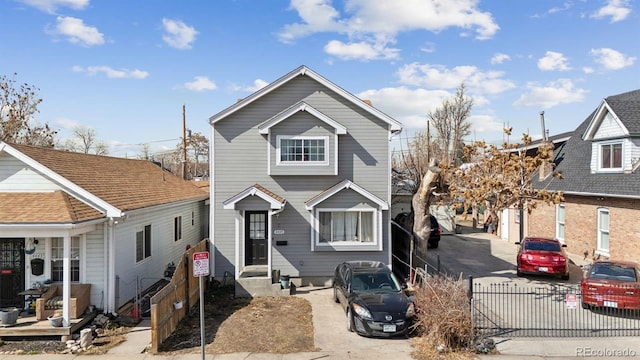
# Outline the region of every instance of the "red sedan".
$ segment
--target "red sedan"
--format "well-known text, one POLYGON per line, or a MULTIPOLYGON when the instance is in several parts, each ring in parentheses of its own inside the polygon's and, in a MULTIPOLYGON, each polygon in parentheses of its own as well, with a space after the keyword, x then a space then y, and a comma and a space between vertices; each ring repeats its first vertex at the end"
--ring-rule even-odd
POLYGON ((520 242, 516 242, 520 247, 517 256, 517 276, 523 276, 524 274, 547 275, 554 275, 559 276, 564 280, 569 280, 569 263, 568 258, 564 249, 566 245, 561 243, 556 239, 536 237, 526 237, 520 242))
POLYGON ((603 307, 640 310, 640 268, 638 263, 621 261, 596 261, 587 268, 585 275, 581 281, 582 299, 582 308, 588 308, 592 306, 603 307))

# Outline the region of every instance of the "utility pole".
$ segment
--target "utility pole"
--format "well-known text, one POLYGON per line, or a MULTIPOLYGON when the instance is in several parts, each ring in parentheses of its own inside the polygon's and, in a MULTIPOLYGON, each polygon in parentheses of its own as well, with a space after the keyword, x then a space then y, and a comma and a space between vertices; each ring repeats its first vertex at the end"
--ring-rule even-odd
POLYGON ((186 127, 186 123, 185 106, 183 103, 182 110, 182 123, 183 121, 182 128, 182 178, 187 181, 187 151, 186 146, 187 148, 186 131, 187 133, 186 127))

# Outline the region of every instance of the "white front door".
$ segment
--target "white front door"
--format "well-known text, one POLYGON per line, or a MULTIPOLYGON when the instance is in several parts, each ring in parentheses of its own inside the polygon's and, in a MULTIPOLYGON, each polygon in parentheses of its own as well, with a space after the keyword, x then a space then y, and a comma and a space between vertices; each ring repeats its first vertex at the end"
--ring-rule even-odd
POLYGON ((509 210, 507 209, 502 210, 501 223, 500 235, 503 240, 507 241, 508 239, 509 234, 508 230, 509 218, 509 210))

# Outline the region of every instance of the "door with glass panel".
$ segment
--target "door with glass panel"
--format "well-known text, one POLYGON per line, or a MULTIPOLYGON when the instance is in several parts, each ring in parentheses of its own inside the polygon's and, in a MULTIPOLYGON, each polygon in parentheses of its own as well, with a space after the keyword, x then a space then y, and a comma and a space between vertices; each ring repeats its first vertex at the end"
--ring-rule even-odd
POLYGON ((267 216, 267 211, 247 211, 245 214, 245 265, 267 265, 268 245, 267 233, 268 229, 267 216))

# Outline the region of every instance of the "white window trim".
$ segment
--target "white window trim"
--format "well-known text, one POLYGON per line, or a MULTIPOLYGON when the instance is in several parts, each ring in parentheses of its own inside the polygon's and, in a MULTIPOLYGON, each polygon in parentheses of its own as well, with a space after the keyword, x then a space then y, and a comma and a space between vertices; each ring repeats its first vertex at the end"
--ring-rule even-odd
POLYGON ((598 142, 598 153, 597 166, 598 172, 619 172, 623 171, 624 163, 625 163, 624 159, 625 154, 623 141, 619 140, 614 141, 598 142), (621 166, 613 168, 606 168, 602 167, 603 148, 604 146, 617 145, 618 143, 621 147, 621 166))
POLYGON ((364 251, 368 250, 375 251, 382 251, 382 230, 380 225, 382 222, 382 211, 374 208, 316 208, 311 214, 311 223, 313 224, 311 228, 312 234, 312 244, 311 251, 322 250, 327 250, 331 249, 335 251, 364 251), (341 241, 324 243, 320 242, 320 212, 371 212, 373 215, 372 223, 373 229, 373 242, 347 241, 341 241))
POLYGON ((276 166, 329 166, 329 136, 299 136, 277 135, 276 138, 276 166), (322 140, 324 143, 324 161, 281 161, 281 140, 322 140))
POLYGON ((609 257, 610 245, 611 238, 610 235, 610 227, 611 223, 610 212, 608 208, 597 208, 597 239, 596 254, 597 254, 609 257), (603 229, 601 228, 600 219, 600 215, 605 212, 609 217, 609 227, 606 231, 609 235, 609 248, 604 249, 601 245, 601 234, 603 233, 603 229))
POLYGON ((565 238, 560 236, 560 231, 559 231, 561 223, 563 227, 565 235, 566 235, 566 208, 565 204, 557 204, 556 207, 556 215, 555 219, 556 225, 555 237, 562 243, 565 243, 565 238), (559 219, 560 209, 564 210, 563 211, 564 218, 562 221, 559 219))
MULTIPOLYGON (((71 238, 75 237, 79 237, 79 282, 71 281, 74 283, 86 283, 86 234, 80 234, 78 235, 71 236, 71 238)), ((43 276, 45 276, 44 274, 48 274, 48 278, 52 278, 52 273, 51 262, 53 259, 52 253, 53 254, 52 248, 53 242, 53 238, 62 238, 64 242, 64 237, 58 237, 52 237, 42 238, 34 237, 34 239, 44 240, 46 244, 45 257, 49 261, 45 261, 45 266, 43 276)))
POLYGON ((183 237, 183 224, 182 217, 183 216, 179 215, 178 216, 174 216, 173 223, 173 238, 174 242, 182 241, 183 237), (176 225, 179 225, 179 234, 177 234, 176 229, 176 225))

